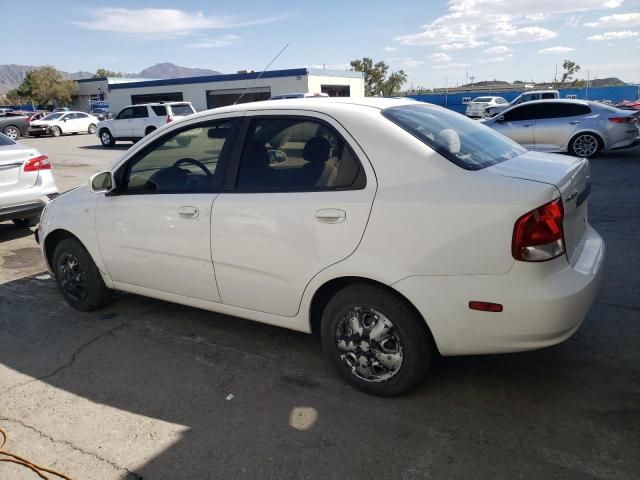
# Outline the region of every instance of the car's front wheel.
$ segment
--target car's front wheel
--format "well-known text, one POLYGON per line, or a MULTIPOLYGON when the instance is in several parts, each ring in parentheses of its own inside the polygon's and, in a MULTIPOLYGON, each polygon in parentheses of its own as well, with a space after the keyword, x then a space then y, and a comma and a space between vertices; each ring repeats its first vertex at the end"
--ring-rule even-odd
POLYGON ((433 351, 433 342, 424 322, 402 299, 380 286, 364 284, 356 284, 339 291, 329 302, 323 312, 321 323, 321 332, 323 347, 326 353, 342 375, 353 387, 370 394, 382 396, 394 396, 405 392, 416 386, 425 376, 433 351))
POLYGON ((68 238, 61 241, 55 248, 52 267, 59 287, 66 301, 73 307, 82 311, 91 311, 106 305, 111 299, 111 291, 106 286, 98 269, 90 255, 81 243, 73 238, 68 238))
POLYGON ((62 132, 59 126, 53 126, 51 129, 52 134, 54 137, 58 137, 62 135, 62 132))
POLYGON ((10 125, 5 128, 3 132, 6 136, 13 140, 17 140, 20 136, 20 132, 18 128, 12 125, 10 125))
POLYGON ((570 153, 576 156, 589 158, 598 153, 602 147, 602 141, 598 135, 588 132, 577 134, 570 142, 569 147, 570 153))
POLYGON ((111 147, 112 146, 116 143, 114 138, 110 133, 108 130, 105 129, 100 132, 100 140, 103 146, 107 147, 111 147))

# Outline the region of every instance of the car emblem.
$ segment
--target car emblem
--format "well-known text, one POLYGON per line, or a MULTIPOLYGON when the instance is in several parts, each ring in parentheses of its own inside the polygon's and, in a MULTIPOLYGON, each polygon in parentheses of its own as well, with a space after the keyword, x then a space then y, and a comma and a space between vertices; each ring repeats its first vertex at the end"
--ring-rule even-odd
POLYGON ((577 190, 573 192, 568 196, 565 199, 566 202, 570 202, 572 200, 576 197, 577 197, 579 193, 577 190))

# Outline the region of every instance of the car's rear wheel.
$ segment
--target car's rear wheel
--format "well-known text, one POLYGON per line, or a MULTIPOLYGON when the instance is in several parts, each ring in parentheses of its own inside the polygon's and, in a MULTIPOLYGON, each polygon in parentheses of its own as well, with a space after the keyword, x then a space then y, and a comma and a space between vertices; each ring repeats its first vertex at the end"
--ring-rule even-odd
POLYGON ((21 228, 33 227, 33 226, 37 225, 39 218, 40 217, 30 217, 28 218, 14 219, 13 222, 15 225, 21 228))
POLYGON ((58 137, 62 135, 62 132, 59 126, 53 126, 51 129, 52 134, 54 137, 58 137))
POLYGON ((602 148, 602 140, 598 135, 588 132, 577 134, 570 142, 569 147, 570 153, 576 156, 583 157, 591 157, 598 153, 602 148))
POLYGON ((88 252, 78 240, 72 238, 68 238, 61 241, 55 248, 52 267, 59 287, 66 301, 73 307, 82 311, 89 311, 97 309, 107 304, 111 299, 111 291, 107 288, 97 267, 88 252))
POLYGON ((90 124, 88 128, 88 133, 91 134, 95 134, 96 132, 96 125, 94 124, 90 124))
POLYGON ((115 140, 108 130, 104 129, 106 130, 101 130, 100 135, 100 140, 103 146, 108 147, 109 147, 113 146, 116 142, 115 140))
POLYGON ((396 396, 416 386, 425 376, 433 351, 433 344, 425 324, 404 301, 390 291, 376 285, 356 284, 339 291, 329 302, 323 312, 321 323, 321 336, 324 350, 344 378, 355 388, 370 394, 382 396, 396 396))
POLYGON ((6 136, 13 140, 19 139, 20 135, 20 130, 16 127, 12 125, 5 127, 4 131, 3 132, 6 136))
POLYGON ((145 131, 145 136, 150 134, 151 133, 157 129, 154 127, 148 127, 145 131))

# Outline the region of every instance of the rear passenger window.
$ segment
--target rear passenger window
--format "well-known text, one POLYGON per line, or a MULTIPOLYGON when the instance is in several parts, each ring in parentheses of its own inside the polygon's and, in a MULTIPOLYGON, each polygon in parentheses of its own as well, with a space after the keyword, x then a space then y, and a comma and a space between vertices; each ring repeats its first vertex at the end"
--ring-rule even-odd
POLYGON ((165 116, 167 115, 167 111, 166 106, 151 106, 152 109, 157 116, 165 116))
POLYGON ((288 192, 298 191, 364 188, 366 182, 362 167, 352 151, 340 136, 330 127, 323 123, 313 120, 301 118, 260 118, 252 121, 249 127, 241 156, 236 186, 239 190, 288 192))
POLYGON ((514 121, 529 120, 534 119, 536 114, 535 109, 535 105, 523 105, 523 106, 515 108, 504 114, 504 121, 514 121))
POLYGON ((542 99, 551 99, 555 98, 555 94, 553 93, 543 93, 541 96, 542 99))
POLYGON ((133 118, 146 118, 150 115, 148 115, 148 110, 146 106, 141 106, 137 107, 133 107, 133 118))

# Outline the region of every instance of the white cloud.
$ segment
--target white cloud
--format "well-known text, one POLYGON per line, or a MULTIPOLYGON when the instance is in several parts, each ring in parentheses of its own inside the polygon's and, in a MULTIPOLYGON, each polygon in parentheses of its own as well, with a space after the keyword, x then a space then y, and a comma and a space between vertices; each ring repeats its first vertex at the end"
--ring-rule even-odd
POLYGON ((544 55, 556 54, 560 54, 569 53, 567 52, 575 51, 575 48, 569 47, 555 46, 557 47, 551 47, 538 50, 538 53, 544 55))
POLYGON ((451 56, 445 53, 435 53, 427 57, 431 60, 438 63, 443 62, 450 62, 451 60, 451 56))
POLYGON ((625 13, 623 14, 615 14, 601 17, 598 21, 594 22, 585 23, 585 26, 592 27, 611 27, 622 28, 627 27, 640 26, 640 13, 625 13))
POLYGON ((411 69, 415 68, 425 63, 424 62, 424 61, 411 58, 405 58, 401 60, 400 64, 402 68, 411 69))
POLYGON ((397 50, 397 48, 396 47, 386 46, 383 49, 383 51, 388 52, 393 52, 397 50))
POLYGON ((485 60, 479 60, 478 63, 496 63, 503 62, 513 57, 512 53, 507 55, 494 57, 489 58, 485 60))
POLYGON ((464 63, 460 63, 452 62, 453 63, 442 64, 436 65, 432 67, 433 69, 442 70, 460 70, 466 68, 468 65, 464 63))
POLYGON ((197 40, 192 43, 187 44, 183 45, 188 48, 217 48, 234 45, 240 38, 239 36, 231 34, 216 38, 206 38, 197 40))
POLYGON ((613 31, 611 32, 606 32, 602 34, 595 35, 588 37, 588 40, 593 41, 604 41, 625 39, 635 37, 639 35, 639 32, 625 31, 613 31))
POLYGON ((498 46, 495 46, 484 50, 485 53, 494 54, 501 54, 510 53, 514 50, 510 48, 502 45, 498 46))
POLYGON ((162 9, 148 8, 138 9, 116 8, 98 8, 87 11, 88 19, 72 21, 71 24, 84 29, 143 35, 169 34, 179 36, 189 34, 199 30, 205 30, 242 27, 269 23, 288 18, 288 15, 268 17, 256 19, 243 19, 231 16, 207 15, 201 12, 191 12, 175 9, 162 9))
POLYGON ((435 46, 444 51, 475 47, 484 44, 490 39, 497 43, 517 43, 542 41, 557 37, 557 33, 549 29, 530 23, 544 21, 558 14, 614 8, 622 4, 623 0, 466 0, 449 0, 447 13, 422 26, 418 32, 398 36, 394 39, 401 44, 435 46))

